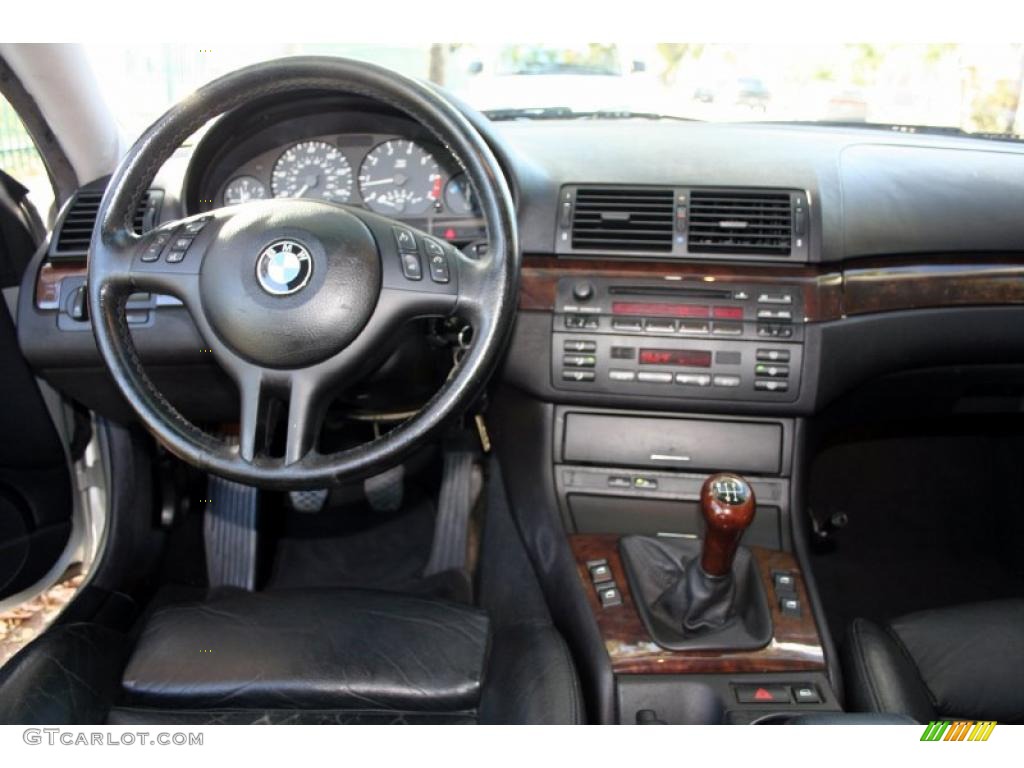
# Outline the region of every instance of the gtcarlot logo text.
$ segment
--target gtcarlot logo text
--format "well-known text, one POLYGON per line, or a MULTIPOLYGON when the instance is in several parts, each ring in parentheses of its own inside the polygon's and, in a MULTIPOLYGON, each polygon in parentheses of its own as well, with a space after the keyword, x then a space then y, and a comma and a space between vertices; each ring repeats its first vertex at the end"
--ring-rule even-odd
POLYGON ((203 734, 192 732, 164 732, 126 731, 118 733, 106 731, 91 731, 56 728, 28 728, 23 733, 23 741, 29 745, 70 746, 203 746, 203 734))

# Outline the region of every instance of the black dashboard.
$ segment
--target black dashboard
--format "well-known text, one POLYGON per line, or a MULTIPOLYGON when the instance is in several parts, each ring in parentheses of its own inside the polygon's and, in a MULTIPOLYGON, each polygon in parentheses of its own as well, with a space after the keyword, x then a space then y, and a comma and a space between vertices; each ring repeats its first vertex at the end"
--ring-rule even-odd
MULTIPOLYGON (((1024 146, 1017 143, 857 128, 805 125, 723 124, 637 119, 491 121, 467 108, 466 115, 490 143, 514 192, 524 261, 519 318, 503 373, 505 381, 548 402, 746 414, 810 414, 871 375, 927 365, 1024 361, 1024 342, 1012 321, 1024 310, 1024 227, 1024 146), (785 247, 768 250, 726 246, 713 252, 688 245, 700 195, 744 212, 752 205, 782 205, 785 247), (609 243, 566 245, 588 214, 595 227, 622 231, 622 205, 658 207, 663 194, 668 250, 636 252, 609 243), (619 347, 715 355, 711 368, 684 366, 625 365, 611 357, 619 347), (756 356, 790 348, 787 379, 771 382, 758 372, 767 361, 756 356), (775 307, 758 299, 780 287, 792 290, 792 306, 775 307), (586 282, 601 295, 584 304, 572 293, 586 282), (635 317, 615 318, 615 305, 630 299, 635 317), (735 371, 719 365, 738 352, 743 362, 735 371), (733 291, 708 297, 716 285, 733 291), (595 212, 594 195, 605 202, 595 212)), ((162 202, 154 223, 261 196, 311 196, 383 212, 462 246, 482 243, 485 231, 454 155, 411 117, 359 96, 312 94, 245 105, 219 118, 163 167, 153 186, 162 202)), ((71 316, 74 295, 84 284, 85 250, 67 255, 48 248, 38 253, 20 297, 19 328, 24 351, 39 372, 87 404, 114 408, 86 319, 71 316)), ((134 332, 138 349, 185 411, 210 419, 233 411, 231 390, 200 351, 204 346, 184 310, 151 297, 139 305, 134 332)), ((73 201, 57 220, 53 242, 75 214, 73 201)), ((715 227, 749 226, 740 215, 711 220, 715 227)), ((102 179, 88 188, 101 195, 102 179)))

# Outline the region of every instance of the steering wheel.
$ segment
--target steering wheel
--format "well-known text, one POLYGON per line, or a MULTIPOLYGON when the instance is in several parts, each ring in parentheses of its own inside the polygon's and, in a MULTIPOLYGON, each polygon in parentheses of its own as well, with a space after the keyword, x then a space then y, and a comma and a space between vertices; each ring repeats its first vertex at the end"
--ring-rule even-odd
POLYGON ((98 348, 118 388, 145 425, 169 451, 197 467, 243 483, 281 489, 324 487, 384 470, 433 437, 476 398, 499 359, 514 318, 520 259, 514 209, 507 183, 489 147, 463 114, 433 88, 374 65, 337 58, 302 56, 255 65, 214 80, 169 110, 140 137, 121 162, 104 194, 89 253, 88 298, 98 348), (363 95, 401 110, 426 127, 459 162, 474 187, 489 235, 487 253, 476 259, 410 226, 364 210, 315 200, 279 199, 252 202, 170 222, 139 237, 133 232, 132 215, 159 168, 188 136, 214 117, 251 100, 276 94, 316 90, 363 95), (337 453, 319 454, 316 441, 329 400, 384 359, 398 328, 414 318, 457 315, 471 323, 472 344, 451 376, 417 414, 377 439, 337 453), (156 388, 143 369, 126 322, 126 300, 134 292, 169 293, 182 301, 216 360, 238 386, 240 401, 238 445, 206 433, 184 418, 156 388), (283 456, 270 450, 275 415, 285 416, 283 456))

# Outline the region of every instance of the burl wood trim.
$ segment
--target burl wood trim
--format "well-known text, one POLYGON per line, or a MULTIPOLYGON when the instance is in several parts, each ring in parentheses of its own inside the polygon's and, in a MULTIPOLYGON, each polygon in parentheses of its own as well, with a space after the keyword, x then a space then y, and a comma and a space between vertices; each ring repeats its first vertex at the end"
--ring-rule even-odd
POLYGON ((751 549, 767 595, 773 596, 772 572, 778 569, 797 573, 797 593, 803 607, 801 617, 783 616, 775 599, 769 598, 774 634, 770 643, 760 650, 735 652, 701 651, 674 652, 663 649, 652 640, 643 624, 632 596, 618 549, 619 536, 614 534, 581 534, 570 536, 570 543, 590 606, 595 616, 614 674, 693 674, 799 672, 825 669, 824 654, 819 634, 811 612, 809 598, 795 558, 789 553, 755 547, 751 549), (622 605, 602 609, 585 563, 599 559, 607 560, 622 597, 622 605))
POLYGON ((962 259, 946 258, 925 263, 897 265, 879 260, 851 263, 844 268, 844 309, 847 316, 891 311, 958 306, 1014 305, 1024 303, 1024 258, 979 257, 966 262, 962 259))
POLYGON ((56 265, 50 262, 45 262, 40 268, 37 280, 35 294, 35 307, 40 310, 55 310, 59 308, 61 282, 68 277, 85 277, 87 270, 86 265, 78 263, 56 265))

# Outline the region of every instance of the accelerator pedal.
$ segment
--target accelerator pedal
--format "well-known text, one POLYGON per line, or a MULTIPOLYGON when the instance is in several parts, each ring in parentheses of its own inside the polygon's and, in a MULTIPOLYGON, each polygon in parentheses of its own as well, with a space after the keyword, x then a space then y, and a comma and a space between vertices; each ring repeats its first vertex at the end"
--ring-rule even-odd
POLYGON ((288 493, 288 501, 290 508, 294 511, 299 513, 312 514, 319 513, 324 507, 328 498, 329 493, 328 489, 315 489, 313 490, 292 491, 288 493))
POLYGON ((468 540, 471 512, 479 497, 482 487, 482 472, 478 463, 479 452, 475 447, 461 446, 450 446, 444 451, 443 470, 434 535, 430 558, 423 575, 428 576, 450 570, 466 569, 468 556, 468 540))
POLYGON ((251 591, 255 590, 257 567, 257 526, 259 495, 256 488, 211 475, 208 479, 206 504, 204 518, 204 540, 209 586, 214 587, 235 587, 251 591))

